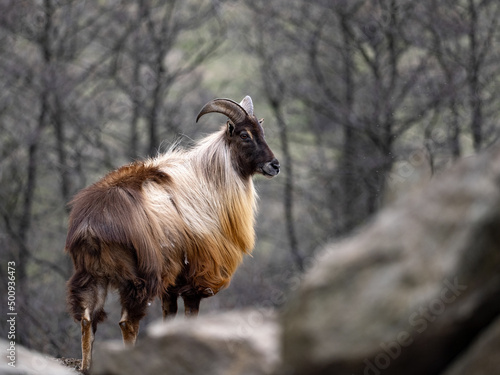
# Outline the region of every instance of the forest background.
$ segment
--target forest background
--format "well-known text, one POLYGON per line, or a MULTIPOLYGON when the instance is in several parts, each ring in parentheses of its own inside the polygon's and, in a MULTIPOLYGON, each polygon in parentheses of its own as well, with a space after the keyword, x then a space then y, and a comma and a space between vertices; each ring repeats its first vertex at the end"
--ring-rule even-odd
MULTIPOLYGON (((282 165, 282 173, 274 180, 255 178, 261 202, 256 227, 258 239, 252 258, 247 257, 227 290, 202 303, 202 311, 248 307, 281 307, 300 282, 303 271, 312 265, 321 246, 358 230, 387 202, 403 198, 406 191, 423 184, 458 158, 474 154, 495 142, 500 135, 500 2, 491 0, 253 0, 160 1, 0 0, 0 293, 0 327, 6 332, 8 262, 16 262, 17 342, 55 356, 79 357, 80 329, 67 313, 64 286, 73 269, 64 250, 69 201, 76 192, 122 164, 155 155, 180 139, 185 146, 218 128, 225 118, 212 115, 195 124, 196 114, 207 101, 220 96, 239 100, 251 94, 258 117, 265 117, 266 138, 282 165)), ((119 308, 115 295, 106 306, 111 315, 106 324, 99 325, 98 339, 119 338, 119 308)), ((142 326, 161 316, 159 304, 154 302, 142 326)))

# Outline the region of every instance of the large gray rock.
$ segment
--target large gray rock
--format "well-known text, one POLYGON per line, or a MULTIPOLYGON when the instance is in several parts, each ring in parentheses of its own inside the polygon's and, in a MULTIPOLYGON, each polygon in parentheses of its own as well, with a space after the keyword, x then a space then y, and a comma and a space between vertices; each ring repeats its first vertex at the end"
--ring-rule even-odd
POLYGON ((283 348, 287 374, 331 374, 340 375, 439 374, 455 360, 474 340, 480 331, 489 325, 500 312, 500 148, 496 147, 481 156, 467 158, 447 172, 435 177, 424 190, 414 193, 383 211, 357 235, 340 243, 327 246, 316 267, 307 274, 302 285, 293 295, 283 317, 283 348))
POLYGON ((0 338, 0 347, 2 350, 2 354, 0 357, 0 375, 45 375, 49 374, 54 375, 76 375, 80 373, 75 370, 73 370, 59 363, 53 358, 48 357, 36 352, 29 350, 18 344, 12 346, 9 341, 1 340, 0 338))
POLYGON ((160 322, 150 327, 146 338, 139 340, 135 348, 123 348, 122 342, 109 342, 95 347, 92 371, 92 375, 153 375, 157 374, 194 375, 198 374, 209 375, 265 375, 274 373, 279 363, 279 330, 274 313, 268 310, 250 310, 246 311, 202 315, 195 319, 176 319, 165 323, 160 322))

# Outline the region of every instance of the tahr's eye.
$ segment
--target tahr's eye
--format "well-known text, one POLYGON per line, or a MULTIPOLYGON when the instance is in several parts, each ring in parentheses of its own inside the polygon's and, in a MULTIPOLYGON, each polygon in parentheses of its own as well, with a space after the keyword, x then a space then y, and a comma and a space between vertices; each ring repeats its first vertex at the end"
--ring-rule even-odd
POLYGON ((249 139, 249 135, 246 133, 242 133, 241 132, 240 137, 242 140, 246 140, 249 139))

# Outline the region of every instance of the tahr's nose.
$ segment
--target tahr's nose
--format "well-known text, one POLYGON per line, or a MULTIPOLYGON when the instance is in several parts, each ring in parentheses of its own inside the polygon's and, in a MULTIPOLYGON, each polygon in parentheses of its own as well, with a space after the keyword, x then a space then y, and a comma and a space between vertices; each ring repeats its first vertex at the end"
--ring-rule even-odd
POLYGON ((279 159, 274 158, 270 163, 271 166, 276 170, 276 174, 278 174, 280 171, 280 164, 278 160, 279 159))

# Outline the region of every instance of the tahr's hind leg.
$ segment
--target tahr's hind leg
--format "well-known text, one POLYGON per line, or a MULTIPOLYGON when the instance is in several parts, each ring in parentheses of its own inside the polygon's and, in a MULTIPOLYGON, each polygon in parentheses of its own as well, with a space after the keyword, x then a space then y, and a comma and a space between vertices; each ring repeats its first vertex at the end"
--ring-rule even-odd
POLYGON ((91 361, 92 355, 92 348, 95 336, 95 332, 92 327, 92 322, 90 316, 90 312, 87 307, 84 312, 84 315, 81 320, 81 340, 82 358, 81 369, 85 374, 90 368, 91 361))
POLYGON ((122 315, 119 324, 125 346, 134 346, 139 332, 139 324, 141 319, 145 316, 148 303, 147 299, 138 297, 141 295, 132 282, 128 287, 122 288, 120 289, 120 293, 122 309, 122 315))
POLYGON ((77 274, 69 281, 68 297, 69 305, 75 319, 80 320, 81 326, 81 338, 82 360, 81 369, 84 373, 88 373, 91 365, 93 343, 98 323, 102 321, 106 318, 106 314, 103 310, 107 292, 107 282, 98 282, 94 279, 82 278, 77 274))

